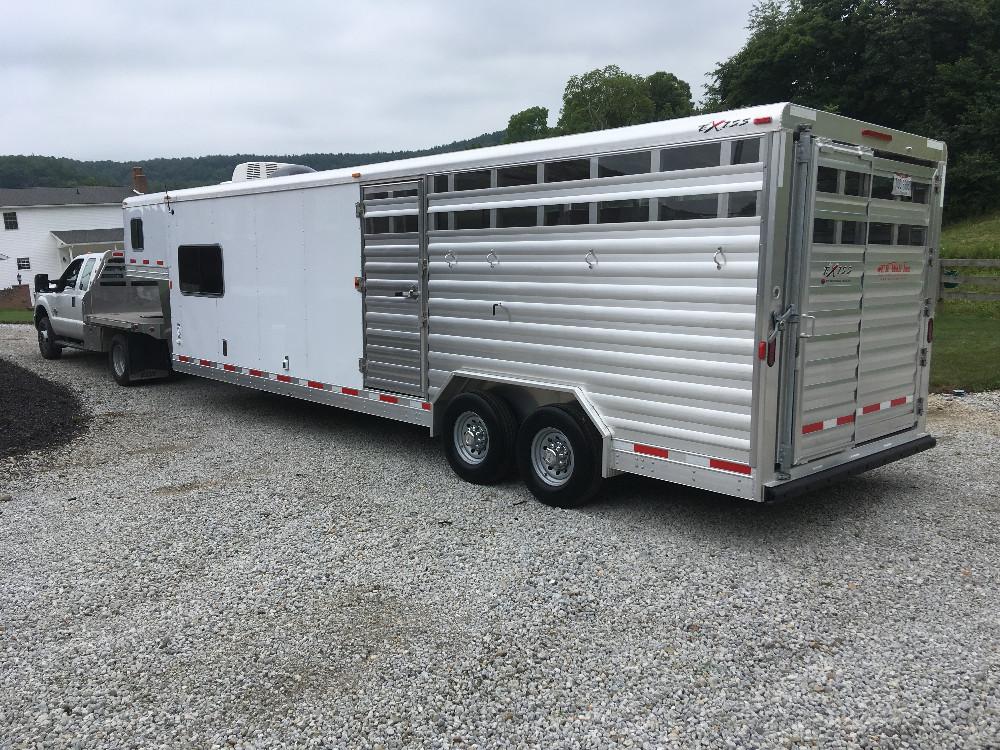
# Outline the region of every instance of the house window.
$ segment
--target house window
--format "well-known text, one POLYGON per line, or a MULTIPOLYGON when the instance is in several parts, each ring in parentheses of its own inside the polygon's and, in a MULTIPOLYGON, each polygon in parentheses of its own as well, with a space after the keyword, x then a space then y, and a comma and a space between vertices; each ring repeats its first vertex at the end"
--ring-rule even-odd
POLYGON ((141 218, 132 218, 130 222, 131 247, 133 251, 142 251, 144 247, 143 226, 143 222, 141 218))
POLYGON ((30 270, 30 258, 24 257, 22 258, 16 258, 17 270, 30 270))
POLYGON ((18 228, 17 212, 3 212, 4 230, 17 230, 18 228))
POLYGON ((224 296, 224 286, 222 248, 218 245, 184 245, 178 247, 178 269, 181 294, 200 296, 224 296))

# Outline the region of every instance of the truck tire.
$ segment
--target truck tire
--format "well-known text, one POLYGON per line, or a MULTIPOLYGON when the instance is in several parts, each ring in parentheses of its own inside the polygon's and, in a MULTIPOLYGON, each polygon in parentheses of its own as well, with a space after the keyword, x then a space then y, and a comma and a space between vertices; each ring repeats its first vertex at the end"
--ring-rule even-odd
POLYGON ((580 507, 590 501, 598 492, 602 483, 601 470, 602 443, 600 435, 577 403, 543 406, 527 417, 519 430, 516 447, 516 459, 521 476, 535 497, 546 505, 564 508, 580 507))
POLYGON ((48 317, 45 313, 39 317, 36 327, 38 332, 38 342, 41 355, 44 359, 54 360, 60 358, 62 353, 63 347, 59 346, 55 341, 55 335, 48 317))
POLYGON ((460 395, 451 401, 446 410, 444 436, 446 458, 456 474, 470 483, 486 485, 498 482, 510 475, 513 468, 513 456, 517 424, 510 407, 503 399, 489 392, 468 392, 460 395))
POLYGON ((118 334, 113 337, 109 351, 109 368, 114 379, 119 385, 128 387, 135 383, 131 376, 132 372, 130 354, 129 337, 123 334, 118 334))

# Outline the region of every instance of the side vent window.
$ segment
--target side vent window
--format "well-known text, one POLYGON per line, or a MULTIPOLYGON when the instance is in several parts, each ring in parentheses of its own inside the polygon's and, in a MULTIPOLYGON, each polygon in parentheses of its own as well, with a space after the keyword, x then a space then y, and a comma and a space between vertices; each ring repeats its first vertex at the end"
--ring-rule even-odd
POLYGON ((180 292, 185 295, 221 297, 224 293, 224 283, 222 249, 220 245, 183 245, 178 247, 178 268, 180 292))
POLYGON ((144 247, 143 226, 143 220, 140 218, 132 218, 130 222, 130 228, 131 246, 133 251, 138 252, 142 251, 144 247))

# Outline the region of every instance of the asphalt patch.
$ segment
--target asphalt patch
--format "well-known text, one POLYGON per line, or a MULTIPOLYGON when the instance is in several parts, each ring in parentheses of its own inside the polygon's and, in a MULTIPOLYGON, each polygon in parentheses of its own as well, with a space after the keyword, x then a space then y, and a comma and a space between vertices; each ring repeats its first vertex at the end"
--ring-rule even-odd
POLYGON ((73 393, 63 385, 47 380, 24 368, 0 358, 0 458, 57 447, 70 441, 86 428, 89 416, 73 393))

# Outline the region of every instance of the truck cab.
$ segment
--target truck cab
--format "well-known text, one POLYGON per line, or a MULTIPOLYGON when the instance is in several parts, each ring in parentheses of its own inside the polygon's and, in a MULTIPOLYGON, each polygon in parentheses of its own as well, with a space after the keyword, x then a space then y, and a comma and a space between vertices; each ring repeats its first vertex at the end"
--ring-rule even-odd
POLYGON ((92 253, 81 255, 75 258, 56 281, 50 281, 47 275, 41 274, 35 276, 36 303, 35 310, 35 321, 39 334, 39 344, 44 358, 56 358, 62 346, 84 347, 84 311, 89 293, 102 272, 106 261, 111 251, 101 253, 92 253))

